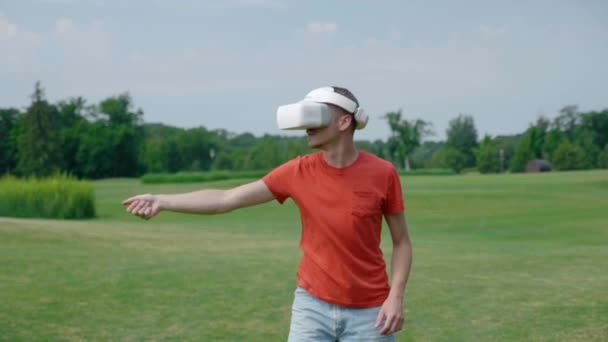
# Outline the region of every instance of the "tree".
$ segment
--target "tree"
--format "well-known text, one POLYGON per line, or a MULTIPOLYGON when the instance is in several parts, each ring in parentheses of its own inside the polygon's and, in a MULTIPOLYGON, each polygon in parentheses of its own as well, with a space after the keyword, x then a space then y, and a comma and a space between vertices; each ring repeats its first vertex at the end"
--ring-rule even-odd
POLYGON ((580 123, 581 118, 578 110, 578 106, 574 105, 567 105, 562 108, 559 113, 558 117, 556 117, 553 124, 555 128, 564 133, 566 137, 571 141, 574 140, 574 135, 576 130, 580 123))
POLYGON ((462 164, 465 167, 473 167, 475 164, 475 157, 474 150, 477 146, 477 131, 475 127, 473 117, 468 115, 460 114, 457 118, 450 120, 448 129, 447 130, 447 138, 446 145, 460 152, 459 154, 451 153, 449 154, 453 157, 460 157, 464 160, 457 162, 458 165, 462 164))
POLYGON ((568 140, 564 140, 558 147, 555 152, 555 155, 553 159, 553 166, 558 170, 573 170, 580 169, 584 168, 585 158, 585 154, 582 148, 578 145, 573 143, 568 140))
POLYGON ((526 132, 529 136, 530 142, 530 148, 532 153, 536 159, 547 159, 548 157, 545 151, 545 143, 548 130, 550 126, 550 121, 542 116, 537 119, 536 123, 528 128, 526 132))
POLYGON ((112 151, 111 159, 108 161, 111 166, 110 174, 105 175, 111 177, 129 177, 139 175, 142 168, 139 157, 142 154, 143 132, 141 125, 144 112, 140 109, 136 111, 131 110, 133 106, 131 97, 127 93, 116 96, 110 97, 102 101, 98 107, 99 115, 105 119, 106 127, 111 132, 107 134, 112 138, 107 143, 112 151))
POLYGON ((599 112, 593 111, 585 113, 581 113, 581 125, 584 129, 590 133, 593 142, 599 149, 603 149, 608 143, 608 109, 604 109, 603 111, 599 112))
POLYGON ((544 149, 547 158, 553 159, 555 150, 565 140, 575 141, 576 139, 575 134, 580 122, 580 115, 578 112, 578 107, 574 105, 563 106, 558 115, 550 125, 545 138, 544 149))
POLYGON ((397 165, 402 166, 409 171, 410 167, 409 158, 413 150, 420 145, 421 140, 426 136, 432 134, 431 128, 431 124, 421 119, 412 120, 402 119, 402 110, 385 114, 384 119, 388 121, 392 134, 388 141, 388 145, 389 153, 393 160, 397 162, 397 165))
POLYGON ((608 143, 600 154, 598 160, 598 166, 603 169, 608 169, 608 143))
POLYGON ((387 144, 382 141, 383 140, 377 139, 372 142, 371 152, 377 156, 384 159, 389 159, 388 154, 387 148, 387 144))
POLYGON ((423 168, 430 167, 430 163, 432 159, 433 154, 443 146, 445 146, 443 142, 427 141, 423 143, 412 152, 410 161, 413 168, 423 168))
POLYGON ((176 164, 172 161, 168 161, 168 157, 173 158, 178 158, 174 153, 167 151, 172 148, 177 152, 177 137, 183 129, 178 128, 162 124, 154 123, 143 124, 144 136, 144 143, 143 162, 147 172, 172 172, 169 168, 178 167, 174 172, 179 170, 182 164, 176 164), (169 140, 173 141, 174 146, 170 148, 166 146, 169 140))
POLYGON ((511 162, 515 152, 515 148, 520 137, 520 136, 516 135, 511 136, 498 136, 493 139, 495 145, 499 152, 502 151, 503 159, 501 164, 502 168, 501 167, 501 172, 510 168, 511 162))
POLYGON ((564 133, 560 131, 556 126, 552 126, 547 133, 545 140, 544 149, 549 159, 552 159, 555 151, 562 141, 566 138, 564 133))
POLYGON ((466 156, 460 151, 448 145, 445 145, 440 148, 433 154, 431 163, 434 167, 447 168, 451 169, 457 173, 459 173, 465 168, 465 164, 466 156))
POLYGON ((287 137, 286 151, 284 156, 283 154, 282 160, 285 161, 289 160, 298 156, 301 156, 311 152, 311 150, 305 137, 287 137))
POLYGON ((229 141, 230 145, 234 147, 238 147, 249 148, 255 145, 257 141, 256 137, 253 134, 249 133, 243 133, 230 138, 229 141))
POLYGON ((280 158, 277 141, 269 136, 264 136, 251 150, 250 148, 247 158, 247 162, 242 168, 246 170, 261 170, 270 169, 280 165, 284 161, 280 158))
POLYGON ((206 171, 210 169, 212 163, 211 150, 216 148, 215 141, 210 132, 203 127, 198 127, 183 131, 178 134, 178 148, 179 152, 182 157, 183 168, 192 171, 206 171))
POLYGON ((70 173, 81 176, 76 157, 80 146, 82 136, 90 123, 85 119, 84 112, 86 108, 86 102, 81 96, 64 101, 60 101, 56 106, 58 112, 59 132, 60 143, 62 152, 62 158, 61 169, 70 173))
POLYGON ((579 147, 580 147, 584 154, 583 162, 581 165, 581 169, 590 169, 598 167, 598 159, 601 149, 593 143, 593 138, 592 133, 582 127, 578 127, 575 134, 575 140, 572 142, 579 147))
POLYGON ((544 154, 545 158, 555 159, 557 149, 563 142, 567 140, 574 144, 579 146, 584 152, 584 161, 577 167, 582 168, 593 168, 598 166, 600 152, 608 141, 608 111, 581 113, 575 105, 569 105, 561 109, 558 115, 551 124, 546 136, 544 146, 544 154))
POLYGON ((500 159, 499 150, 496 145, 489 136, 486 135, 480 144, 478 148, 475 149, 475 153, 477 162, 477 167, 480 173, 497 173, 501 171, 500 159))
POLYGON ((530 134, 526 133, 520 139, 516 146, 514 154, 510 164, 510 171, 515 173, 518 172, 523 172, 528 161, 535 159, 534 150, 533 152, 531 138, 530 134))
POLYGON ((163 171, 173 173, 185 170, 186 168, 183 161, 186 157, 181 154, 180 155, 178 139, 179 141, 179 135, 176 135, 165 140, 160 147, 160 152, 161 159, 163 166, 163 171))
POLYGON ((57 171, 61 168, 61 151, 60 140, 58 130, 58 116, 56 108, 47 102, 44 96, 44 92, 38 81, 35 86, 35 90, 32 96, 32 102, 28 108, 24 116, 24 125, 23 130, 18 138, 17 152, 18 154, 17 169, 20 174, 28 176, 31 175, 40 177, 45 176, 57 171))
POLYGON ((17 123, 18 118, 21 114, 18 109, 12 108, 0 108, 0 176, 5 173, 10 172, 16 168, 16 155, 15 146, 11 138, 11 133, 17 123))
POLYGON ((608 108, 601 112, 594 112, 580 113, 580 124, 575 131, 575 138, 574 142, 580 146, 585 151, 585 168, 594 168, 599 166, 599 157, 601 152, 608 143, 608 108))
POLYGON ((98 178, 111 177, 115 175, 113 172, 114 168, 115 159, 114 148, 114 134, 104 121, 96 121, 87 126, 83 131, 81 136, 80 143, 76 156, 76 160, 78 167, 77 173, 81 177, 97 179, 98 178))
MULTIPOLYGON (((538 159, 549 159, 550 153, 546 147, 556 145, 563 139, 563 135, 560 130, 556 128, 558 125, 554 123, 554 127, 550 131, 551 124, 549 120, 542 116, 537 119, 535 124, 529 126, 522 137, 518 140, 510 165, 511 172, 523 172, 527 163, 531 160, 538 159)), ((567 122, 563 118, 562 122, 567 122)), ((555 150, 552 147, 549 150, 555 150)))
POLYGON ((81 128, 81 135, 78 150, 76 154, 76 162, 79 176, 90 178, 117 177, 131 177, 141 174, 144 169, 143 158, 145 150, 143 149, 144 133, 141 125, 143 114, 141 110, 133 111, 131 97, 127 94, 107 98, 96 106, 88 107, 87 112, 88 119, 92 122, 81 128))

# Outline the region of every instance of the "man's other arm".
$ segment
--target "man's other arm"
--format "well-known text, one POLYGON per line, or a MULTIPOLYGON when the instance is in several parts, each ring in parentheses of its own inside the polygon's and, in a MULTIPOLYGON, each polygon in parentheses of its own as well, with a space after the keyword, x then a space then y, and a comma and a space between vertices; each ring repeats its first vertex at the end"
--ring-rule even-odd
POLYGON ((412 260, 412 248, 404 213, 397 214, 385 214, 385 218, 389 227, 393 243, 393 247, 391 265, 391 285, 389 295, 387 299, 383 305, 376 322, 376 326, 380 326, 381 321, 385 318, 385 323, 379 333, 386 335, 396 332, 402 329, 404 321, 403 305, 405 288, 409 276, 412 260))

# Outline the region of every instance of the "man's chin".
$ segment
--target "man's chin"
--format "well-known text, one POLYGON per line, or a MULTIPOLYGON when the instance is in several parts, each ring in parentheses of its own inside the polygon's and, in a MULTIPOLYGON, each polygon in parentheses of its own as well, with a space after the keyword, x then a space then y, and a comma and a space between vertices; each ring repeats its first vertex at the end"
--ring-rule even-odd
POLYGON ((315 149, 320 148, 322 144, 321 144, 317 142, 313 142, 309 141, 308 144, 309 148, 315 149))
POLYGON ((311 140, 309 136, 308 143, 309 148, 313 148, 314 149, 319 148, 323 145, 319 141, 313 138, 311 140))

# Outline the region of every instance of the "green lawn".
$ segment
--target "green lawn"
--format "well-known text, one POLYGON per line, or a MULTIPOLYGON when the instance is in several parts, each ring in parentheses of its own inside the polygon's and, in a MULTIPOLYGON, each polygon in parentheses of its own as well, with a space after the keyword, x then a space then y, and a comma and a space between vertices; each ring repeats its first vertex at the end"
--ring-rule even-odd
MULTIPOLYGON (((149 222, 127 215, 119 202, 129 195, 145 192, 181 192, 207 187, 231 187, 242 181, 195 184, 142 185, 136 180, 119 179, 95 182, 98 219, 85 221, 34 220, 0 218, 0 340, 17 341, 78 340, 107 340, 280 341, 286 339, 297 265, 300 255, 298 247, 300 225, 297 210, 290 200, 284 207, 274 203, 218 216, 201 216, 164 213, 149 222)), ((415 260, 406 296, 406 328, 398 337, 398 341, 522 341, 595 341, 608 340, 608 171, 595 171, 534 175, 402 177, 415 260)), ((390 240, 386 231, 382 242, 388 259, 390 255, 390 240)))

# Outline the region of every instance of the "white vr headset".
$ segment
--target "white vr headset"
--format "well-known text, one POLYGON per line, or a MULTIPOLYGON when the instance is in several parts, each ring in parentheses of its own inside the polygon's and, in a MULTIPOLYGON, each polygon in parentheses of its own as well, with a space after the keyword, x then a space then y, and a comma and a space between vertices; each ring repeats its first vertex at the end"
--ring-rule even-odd
POLYGON ((328 104, 336 105, 352 115, 356 122, 356 129, 363 129, 367 124, 369 118, 363 109, 356 105, 358 104, 345 96, 335 92, 333 87, 323 87, 315 89, 308 93, 304 99, 299 102, 278 107, 277 112, 277 119, 278 127, 283 130, 303 130, 311 128, 319 128, 328 126, 330 121, 330 111, 328 104))

